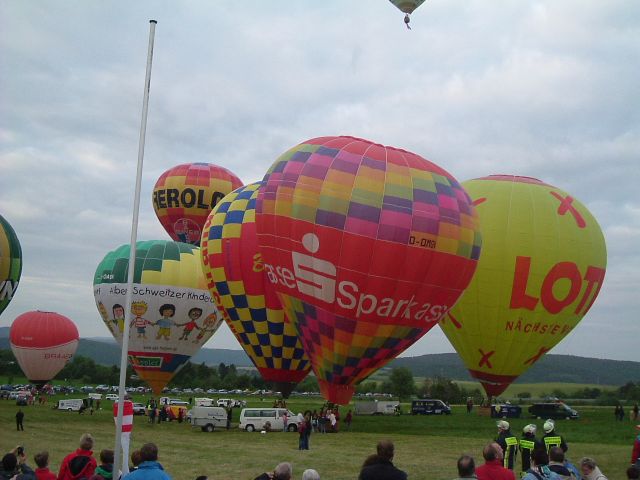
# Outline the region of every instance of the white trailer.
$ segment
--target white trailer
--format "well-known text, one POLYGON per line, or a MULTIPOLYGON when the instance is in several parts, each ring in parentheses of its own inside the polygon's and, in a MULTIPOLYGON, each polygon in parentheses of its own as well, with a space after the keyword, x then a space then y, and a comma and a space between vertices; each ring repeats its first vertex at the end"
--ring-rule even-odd
POLYGON ((59 400, 57 405, 57 409, 61 410, 74 411, 79 411, 82 407, 84 403, 84 399, 62 399, 64 400, 59 400))
POLYGON ((396 415, 399 411, 399 402, 395 401, 375 401, 355 402, 355 415, 396 415))
POLYGON ((223 407, 205 406, 194 406, 188 414, 192 427, 201 427, 202 431, 213 432, 215 427, 226 428, 227 424, 227 412, 223 407))

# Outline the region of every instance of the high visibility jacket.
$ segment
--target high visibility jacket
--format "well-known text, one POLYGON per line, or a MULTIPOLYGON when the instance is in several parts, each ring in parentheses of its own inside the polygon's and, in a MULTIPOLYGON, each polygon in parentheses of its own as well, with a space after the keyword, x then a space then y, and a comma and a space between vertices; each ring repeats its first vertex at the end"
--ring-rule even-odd
POLYGON ((509 437, 505 437, 505 441, 507 446, 504 453, 503 466, 512 470, 513 470, 516 457, 517 454, 518 442, 517 438, 513 436, 509 437))
MULTIPOLYGON (((545 445, 546 450, 548 455, 550 449, 555 446, 561 447, 563 443, 562 438, 561 436, 556 435, 552 435, 550 436, 546 436, 543 438, 545 445)), ((565 450, 565 448, 562 449, 565 450)))

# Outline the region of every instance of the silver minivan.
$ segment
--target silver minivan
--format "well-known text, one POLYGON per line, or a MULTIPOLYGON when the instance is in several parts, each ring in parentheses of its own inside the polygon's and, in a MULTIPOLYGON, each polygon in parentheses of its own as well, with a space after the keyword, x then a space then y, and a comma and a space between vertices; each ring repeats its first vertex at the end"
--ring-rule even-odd
POLYGON ((301 420, 300 416, 284 408, 245 408, 241 410, 239 428, 251 432, 257 430, 261 431, 265 430, 265 426, 268 421, 270 425, 270 430, 275 431, 284 431, 284 416, 287 415, 287 431, 294 432, 298 430, 298 424, 301 420))

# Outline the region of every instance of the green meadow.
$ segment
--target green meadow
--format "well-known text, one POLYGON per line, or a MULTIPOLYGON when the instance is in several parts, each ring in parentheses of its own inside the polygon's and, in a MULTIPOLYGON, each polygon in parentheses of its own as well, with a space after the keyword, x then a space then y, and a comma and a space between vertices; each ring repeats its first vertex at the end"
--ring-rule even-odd
MULTIPOLYGON (((456 476, 456 460, 463 453, 471 454, 482 464, 481 449, 496 433, 495 420, 473 412, 468 415, 464 406, 454 406, 451 416, 355 416, 351 431, 334 434, 312 434, 309 451, 298 451, 298 435, 294 433, 271 432, 266 434, 244 432, 236 428, 240 410, 234 408, 234 428, 210 433, 191 428, 188 423, 149 424, 144 416, 135 417, 132 447, 139 448, 143 443, 154 442, 159 446, 161 462, 175 480, 193 480, 199 475, 207 475, 209 479, 253 479, 260 473, 271 469, 282 460, 294 464, 294 478, 300 478, 303 470, 309 468, 317 469, 323 479, 357 479, 360 467, 365 457, 374 452, 377 441, 384 438, 392 439, 396 446, 395 464, 407 472, 412 479, 450 479, 456 476)), ((13 401, 1 400, 0 405, 0 451, 7 451, 18 445, 24 446, 31 464, 35 453, 42 450, 49 450, 52 470, 57 470, 63 457, 76 448, 81 433, 90 432, 96 437, 95 451, 114 447, 114 425, 110 402, 102 401, 102 409, 91 414, 52 410, 51 405, 25 407, 25 432, 16 432, 14 416, 18 408, 13 401)), ((623 478, 630 459, 634 430, 631 421, 616 422, 610 407, 579 407, 580 420, 558 420, 557 429, 569 443, 568 457, 575 462, 584 456, 593 456, 610 479, 623 478)), ((320 409, 323 401, 319 398, 291 399, 287 406, 296 413, 309 409, 320 409)), ((537 423, 540 429, 543 421, 526 417, 510 420, 513 432, 519 434, 526 423, 537 423)), ((248 406, 271 406, 273 399, 248 397, 248 406)), ((343 416, 352 406, 340 408, 343 416)), ((134 401, 145 401, 140 395, 134 401)), ((81 394, 67 398, 82 398, 81 394)))

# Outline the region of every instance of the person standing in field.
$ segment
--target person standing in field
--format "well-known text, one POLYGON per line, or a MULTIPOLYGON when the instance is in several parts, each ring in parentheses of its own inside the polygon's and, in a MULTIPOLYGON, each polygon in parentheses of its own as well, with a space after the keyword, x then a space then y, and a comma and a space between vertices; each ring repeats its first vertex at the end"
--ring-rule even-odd
POLYGON ((531 466, 530 463, 531 454, 535 448, 544 448, 544 444, 535 437, 537 430, 536 424, 528 424, 523 429, 523 436, 519 442, 519 449, 521 453, 522 468, 522 472, 527 472, 531 466))
POLYGON ((17 431, 24 431, 23 422, 24 418, 24 414, 21 409, 19 409, 15 416, 16 420, 17 431))
POLYGON ((503 456, 503 466, 513 471, 518 449, 518 439, 510 432, 510 424, 504 420, 497 421, 498 435, 495 442, 502 448, 503 456))
POLYGON ((560 446, 565 454, 568 450, 568 446, 562 436, 558 435, 555 431, 555 424, 553 420, 549 419, 544 422, 543 428, 545 433, 543 440, 548 454, 551 447, 556 446, 560 446))
POLYGON ((635 439, 634 442, 631 459, 631 464, 634 464, 640 468, 640 425, 636 425, 636 429, 638 433, 638 434, 635 439))

